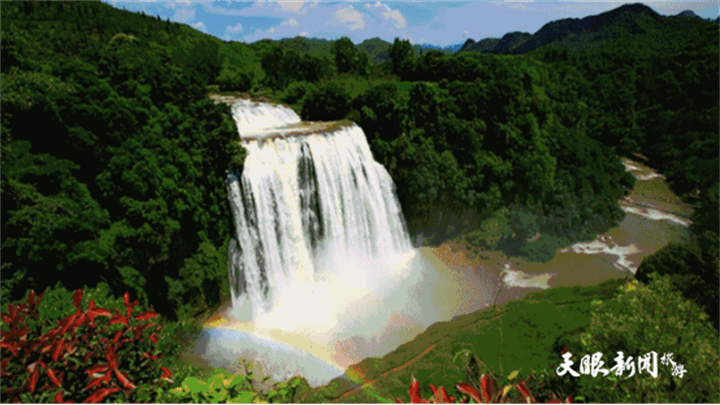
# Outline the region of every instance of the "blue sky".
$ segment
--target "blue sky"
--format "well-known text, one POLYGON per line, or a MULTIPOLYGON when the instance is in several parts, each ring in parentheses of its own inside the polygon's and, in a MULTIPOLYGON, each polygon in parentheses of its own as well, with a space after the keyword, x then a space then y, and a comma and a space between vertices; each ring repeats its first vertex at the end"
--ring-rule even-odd
MULTIPOLYGON (((235 40, 250 43, 264 38, 275 39, 300 36, 315 37, 334 40, 346 35, 356 44, 375 36, 390 42, 396 37, 410 40, 414 45, 422 43, 445 46, 464 42, 468 37, 477 40, 487 37, 498 37, 513 31, 535 32, 549 21, 565 18, 580 18, 610 10, 630 1, 609 2, 556 1, 450 2, 441 1, 425 2, 416 1, 366 2, 291 1, 281 2, 271 1, 245 2, 229 0, 223 1, 156 1, 150 0, 128 2, 109 0, 110 4, 133 11, 141 11, 186 24, 224 40, 235 40)), ((718 2, 673 1, 669 2, 642 2, 663 15, 673 15, 685 10, 691 10, 703 18, 716 18, 719 14, 718 2)))

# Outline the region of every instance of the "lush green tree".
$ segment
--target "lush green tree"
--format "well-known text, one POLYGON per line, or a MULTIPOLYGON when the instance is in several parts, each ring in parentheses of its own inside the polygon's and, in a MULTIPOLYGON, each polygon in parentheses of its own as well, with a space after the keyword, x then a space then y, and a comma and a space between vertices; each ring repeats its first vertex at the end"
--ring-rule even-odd
POLYGON ((352 106, 355 111, 353 118, 363 129, 371 142, 376 138, 386 141, 394 140, 400 131, 401 117, 398 108, 398 90, 396 85, 391 83, 386 83, 371 87, 368 91, 361 94, 353 100, 352 106))
POLYGON ((261 60, 262 68, 266 76, 266 83, 269 87, 277 89, 283 87, 286 79, 283 75, 283 59, 284 53, 282 47, 274 47, 271 51, 264 55, 261 60))
POLYGON ((566 345, 572 355, 572 369, 579 373, 581 357, 601 352, 607 375, 600 374, 595 377, 588 375, 572 376, 568 373, 557 379, 574 380, 578 392, 583 394, 587 401, 595 403, 615 403, 634 402, 675 403, 716 402, 720 400, 718 388, 720 381, 717 371, 717 365, 720 360, 718 333, 708 322, 708 316, 694 303, 675 290, 670 276, 654 278, 647 286, 638 286, 631 283, 613 300, 595 303, 588 327, 558 342, 559 349, 566 345), (638 358, 652 352, 657 353, 657 377, 639 369, 638 358), (623 354, 624 360, 632 362, 635 373, 632 377, 627 369, 620 375, 615 375, 616 358, 619 352, 623 354), (675 373, 671 364, 661 360, 666 353, 672 353, 672 361, 678 366, 682 365, 685 371, 682 375, 675 373))
POLYGON ((283 96, 283 100, 287 103, 291 105, 302 104, 302 102, 312 91, 317 90, 315 86, 306 82, 292 82, 286 89, 283 96))
POLYGON ((368 54, 364 52, 358 51, 356 49, 353 66, 353 72, 360 76, 367 76, 368 62, 368 54))
POLYGON ((230 67, 223 70, 216 81, 218 84, 221 91, 247 91, 252 88, 253 80, 252 72, 243 71, 234 67, 230 67))
POLYGON ((686 298, 693 301, 709 315, 709 319, 717 330, 720 326, 720 266, 717 234, 707 231, 693 237, 689 243, 685 244, 672 243, 664 247, 643 261, 635 274, 635 278, 646 283, 650 281, 650 274, 655 273, 662 275, 669 275, 673 288, 677 290, 686 298))
POLYGON ((389 55, 391 60, 392 71, 394 74, 401 75, 406 72, 407 69, 412 60, 413 53, 411 43, 407 40, 400 40, 399 38, 395 38, 392 46, 389 51, 389 55))
POLYGON ((309 82, 315 82, 325 75, 324 68, 324 64, 322 59, 311 55, 307 53, 304 54, 299 62, 299 69, 301 73, 302 80, 309 82))
POLYGON ((695 234, 700 234, 705 232, 709 232, 713 233, 717 236, 720 229, 720 205, 718 201, 718 194, 720 191, 720 183, 715 183, 715 185, 707 188, 700 191, 700 200, 694 210, 693 217, 693 223, 690 230, 695 234))
POLYGON ((334 59, 336 68, 339 73, 347 73, 353 71, 354 67, 354 63, 357 59, 355 46, 348 37, 342 37, 334 42, 331 49, 334 59))
POLYGON ((304 103, 301 116, 303 120, 320 121, 340 120, 348 114, 350 110, 350 98, 344 87, 335 81, 329 81, 319 86, 308 95, 304 103))
POLYGON ((439 123, 440 117, 444 114, 443 110, 444 106, 444 99, 436 86, 420 82, 417 82, 412 84, 407 105, 406 116, 407 120, 406 125, 420 130, 429 137, 433 138, 436 145, 443 149, 447 149, 447 142, 444 138, 444 133, 439 131, 439 123))

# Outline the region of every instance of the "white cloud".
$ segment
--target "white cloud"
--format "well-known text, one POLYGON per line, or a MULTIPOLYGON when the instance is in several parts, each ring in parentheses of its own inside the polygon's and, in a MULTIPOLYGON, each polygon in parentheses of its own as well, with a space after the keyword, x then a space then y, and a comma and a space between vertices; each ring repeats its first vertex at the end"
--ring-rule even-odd
POLYGON ((281 1, 277 2, 279 7, 275 10, 279 11, 283 11, 301 14, 303 14, 307 11, 305 10, 301 12, 301 10, 305 2, 301 1, 281 1))
POLYGON ((226 32, 231 33, 239 33, 243 31, 243 28, 241 24, 239 23, 238 23, 234 26, 227 26, 226 28, 226 32))
POLYGON ((469 35, 469 32, 467 30, 463 30, 463 35, 466 39, 469 35))
POLYGON ((193 19, 195 14, 195 10, 193 9, 182 8, 178 10, 177 10, 172 18, 172 20, 180 22, 186 22, 193 19))
POLYGON ((404 28, 407 24, 406 20, 400 11, 391 9, 390 7, 378 1, 372 4, 368 3, 364 6, 369 10, 371 10, 374 8, 382 8, 383 10, 381 13, 382 17, 386 20, 392 21, 396 28, 400 29, 404 28))
POLYGON ((309 33, 307 31, 303 31, 298 35, 304 37, 309 36, 309 33))
POLYGON ((364 29, 365 25, 364 19, 364 15, 360 12, 356 11, 352 6, 348 6, 344 8, 339 10, 338 10, 333 14, 333 18, 329 22, 329 24, 337 26, 338 25, 343 25, 352 30, 364 29))
POLYGON ((383 17, 387 20, 392 20, 396 28, 400 29, 406 27, 406 21, 405 19, 399 10, 392 10, 388 7, 386 11, 382 13, 383 17))
POLYGON ((205 33, 207 33, 207 30, 205 25, 201 20, 200 22, 193 24, 192 25, 193 28, 197 28, 196 29, 205 33))
MULTIPOLYGON (((252 13, 249 13, 247 9, 233 9, 222 7, 218 7, 209 2, 201 3, 203 8, 206 13, 225 15, 234 16, 243 16, 252 15, 252 13)), ((255 3, 255 6, 262 7, 262 3, 255 3)))
POLYGON ((291 18, 281 23, 281 25, 289 25, 292 27, 293 27, 297 28, 299 25, 298 21, 293 18, 291 18))
POLYGON ((194 7, 194 3, 193 5, 189 0, 182 0, 178 1, 169 1, 164 4, 164 7, 167 8, 173 9, 180 8, 185 8, 194 7))

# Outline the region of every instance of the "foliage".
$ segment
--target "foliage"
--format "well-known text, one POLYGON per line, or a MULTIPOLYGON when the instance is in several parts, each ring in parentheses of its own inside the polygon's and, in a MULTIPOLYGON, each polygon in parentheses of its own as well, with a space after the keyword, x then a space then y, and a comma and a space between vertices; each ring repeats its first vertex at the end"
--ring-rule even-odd
POLYGON ((346 73, 353 72, 359 75, 365 75, 368 63, 368 58, 367 53, 357 50, 351 40, 345 36, 332 43, 331 51, 334 57, 335 65, 337 69, 338 73, 346 73))
POLYGON ((368 136, 374 156, 387 167, 398 189, 398 194, 410 231, 435 235, 436 241, 461 231, 475 228, 491 213, 505 207, 510 208, 508 219, 525 217, 506 238, 501 247, 509 254, 528 256, 543 261, 551 258, 557 245, 587 238, 616 224, 625 216, 616 202, 632 189, 634 178, 626 172, 611 149, 587 137, 585 122, 589 110, 579 94, 587 83, 575 69, 556 70, 538 62, 466 53, 451 55, 430 51, 414 62, 414 78, 432 82, 409 84, 407 91, 394 89, 388 84, 373 87, 353 100, 351 117, 361 125, 368 136), (537 232, 544 236, 532 246, 525 247, 525 241, 537 232))
POLYGON ((218 83, 220 91, 240 91, 242 92, 247 91, 252 88, 253 80, 253 76, 252 72, 241 71, 240 69, 234 67, 230 67, 222 71, 216 81, 218 83))
MULTIPOLYGON (((71 402, 83 399, 87 402, 96 403, 115 393, 119 393, 125 403, 131 400, 154 401, 157 390, 146 386, 168 380, 172 373, 165 367, 153 368, 152 363, 164 356, 150 347, 144 337, 145 331, 158 324, 137 322, 158 317, 157 312, 145 311, 132 318, 132 312, 138 301, 130 302, 127 292, 124 297, 125 311, 97 307, 94 300, 90 300, 87 310, 82 309, 83 290, 77 290, 73 295, 73 306, 77 309, 75 313, 57 321, 57 327, 53 327, 40 319, 39 306, 43 294, 36 298, 35 292, 30 290, 25 304, 8 304, 8 313, 2 313, 3 327, 1 344, 2 356, 3 395, 25 402, 45 402, 52 398, 56 402, 71 402)), ((148 337, 153 344, 157 343, 158 327, 148 337)))
POLYGON ((314 85, 303 82, 294 82, 285 89, 283 96, 283 101, 291 105, 301 104, 304 100, 312 91, 317 89, 314 85))
MULTIPOLYGON (((622 38, 587 52, 576 53, 559 50, 560 44, 539 48, 525 56, 549 62, 558 71, 577 70, 590 86, 583 91, 582 99, 590 107, 587 119, 587 134, 623 155, 641 151, 648 158, 651 166, 665 175, 672 190, 690 203, 695 204, 698 192, 704 200, 700 210, 696 210, 693 230, 696 234, 707 230, 718 233, 718 209, 716 199, 718 184, 718 103, 717 51, 718 46, 717 25, 703 20, 685 17, 658 17, 653 19, 642 18, 633 23, 644 28, 633 38, 627 37, 627 32, 616 32, 622 38)), ((655 14, 645 6, 624 6, 610 13, 625 14, 625 22, 634 21, 632 15, 655 14)))
MULTIPOLYGON (((460 383, 456 384, 456 388, 461 394, 468 397, 461 400, 456 400, 456 398, 449 395, 444 387, 437 388, 432 384, 429 385, 433 393, 433 399, 427 400, 421 397, 420 386, 418 380, 413 377, 409 390, 410 399, 410 403, 433 403, 438 404, 467 403, 469 398, 478 404, 493 403, 508 403, 512 398, 510 394, 515 389, 521 394, 521 401, 515 400, 520 403, 539 403, 532 394, 527 382, 528 381, 522 380, 513 383, 512 380, 516 378, 518 371, 514 371, 507 377, 511 383, 500 389, 495 379, 484 374, 480 378, 477 384, 460 383)), ((546 403, 573 403, 572 399, 569 395, 564 402, 559 396, 555 395, 546 403)), ((399 399, 397 399, 398 404, 403 402, 399 399)))
POLYGON ((330 81, 320 85, 306 96, 301 115, 303 120, 318 121, 340 120, 348 114, 350 105, 350 98, 345 89, 341 85, 334 81, 330 81))
POLYGON ((275 46, 261 58, 262 69, 265 73, 265 84, 273 89, 284 89, 290 83, 294 81, 303 81, 314 82, 328 74, 327 65, 324 60, 306 53, 301 57, 299 53, 292 49, 284 49, 279 46, 275 46))
MULTIPOLYGON (((10 67, 3 63, 2 156, 4 167, 0 184, 2 191, 3 303, 18 299, 29 287, 44 288, 60 281, 69 289, 106 282, 116 294, 130 289, 143 303, 172 318, 177 315, 168 298, 168 278, 176 280, 187 259, 204 254, 203 242, 212 245, 215 252, 223 252, 226 237, 233 229, 225 188, 225 172, 242 168, 243 155, 229 108, 206 99, 205 86, 217 77, 230 77, 233 70, 221 61, 220 41, 98 2, 77 3, 47 4, 8 3, 2 10, 2 19, 13 22, 3 27, 3 57, 10 67)), ((179 291, 186 305, 211 305, 218 301, 221 285, 214 285, 225 264, 218 260, 205 261, 215 267, 203 272, 205 287, 179 291)))
MULTIPOLYGON (((719 360, 717 331, 708 325, 708 316, 694 303, 684 298, 673 288, 670 277, 650 275, 651 283, 641 288, 636 282, 623 287, 619 295, 610 301, 597 301, 591 315, 589 327, 579 333, 571 335, 566 341, 570 352, 578 362, 581 355, 599 353, 613 357, 620 352, 627 357, 631 356, 635 359, 652 351, 657 353, 658 374, 655 378, 635 368, 636 374, 629 378, 627 374, 617 375, 613 369, 608 375, 595 377, 581 376, 577 378, 577 388, 588 395, 588 400, 601 403, 614 402, 657 403, 680 402, 717 402, 720 383, 717 373, 717 365, 719 360), (688 375, 674 375, 673 366, 662 364, 661 357, 667 353, 673 353, 672 359, 676 364, 683 365, 688 375)), ((573 379, 568 372, 561 379, 573 379)), ((608 371, 611 366, 605 362, 608 371)))
POLYGON ((709 230, 699 235, 695 235, 687 244, 671 243, 643 260, 635 275, 636 279, 645 283, 650 283, 650 274, 670 275, 670 285, 687 299, 692 301, 704 310, 709 316, 709 320, 718 330, 720 319, 720 292, 717 287, 720 283, 720 268, 717 236, 709 230))
POLYGON ((720 203, 717 196, 720 192, 720 182, 717 182, 712 186, 700 191, 700 202, 695 206, 693 214, 693 223, 690 230, 695 234, 701 234, 705 232, 709 232, 714 233, 717 237, 720 230, 720 203))
MULTIPOLYGON (((223 402, 232 403, 285 403, 292 402, 294 396, 303 380, 299 378, 294 378, 288 381, 274 384, 272 389, 263 393, 258 387, 255 381, 255 376, 253 372, 253 364, 240 360, 243 369, 238 371, 242 374, 233 375, 224 370, 209 377, 205 381, 192 376, 185 378, 180 386, 169 391, 173 396, 174 402, 183 403, 219 403, 223 402)), ((264 380, 270 378, 265 376, 264 380)))
POLYGON ((403 77, 408 74, 409 65, 412 61, 413 52, 409 40, 400 40, 399 38, 395 38, 392 46, 389 50, 389 56, 391 60, 392 72, 403 77))

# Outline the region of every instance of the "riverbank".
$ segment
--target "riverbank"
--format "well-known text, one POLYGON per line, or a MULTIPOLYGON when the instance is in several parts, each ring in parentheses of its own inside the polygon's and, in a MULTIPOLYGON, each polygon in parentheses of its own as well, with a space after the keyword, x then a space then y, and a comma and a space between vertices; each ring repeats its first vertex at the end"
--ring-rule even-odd
POLYGON ((497 300, 498 304, 522 298, 532 291, 565 286, 593 286, 612 279, 633 277, 642 260, 672 242, 685 242, 689 234, 687 229, 691 224, 692 207, 685 203, 671 191, 661 175, 640 161, 622 158, 623 166, 637 178, 636 186, 627 197, 619 201, 621 207, 626 213, 626 218, 617 226, 589 241, 581 242, 559 249, 552 260, 546 263, 533 262, 523 258, 508 257, 500 251, 474 251, 465 245, 461 237, 433 246, 420 249, 433 256, 431 260, 452 272, 483 278, 496 287, 490 295, 476 298, 476 310, 484 308, 493 301, 501 283, 505 285, 497 300))

